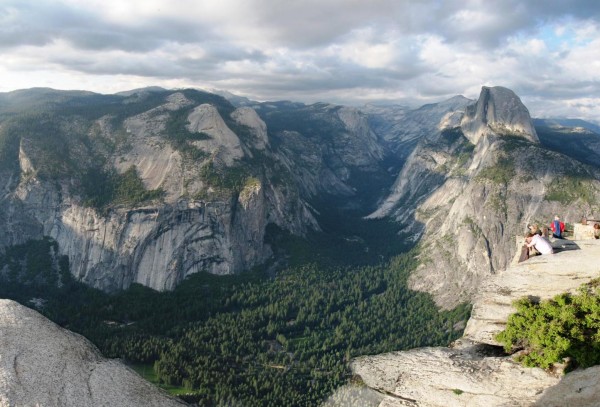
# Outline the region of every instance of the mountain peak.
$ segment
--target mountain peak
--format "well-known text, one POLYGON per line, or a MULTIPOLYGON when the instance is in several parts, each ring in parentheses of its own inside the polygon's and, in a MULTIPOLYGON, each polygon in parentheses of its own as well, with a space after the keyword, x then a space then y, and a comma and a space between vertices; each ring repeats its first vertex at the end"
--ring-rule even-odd
POLYGON ((489 87, 483 86, 479 98, 476 103, 467 107, 465 114, 461 122, 461 127, 466 137, 474 144, 484 135, 491 134, 501 135, 512 134, 520 136, 532 142, 539 142, 537 135, 535 130, 528 110, 523 104, 518 96, 510 89, 498 86, 494 87, 489 87))

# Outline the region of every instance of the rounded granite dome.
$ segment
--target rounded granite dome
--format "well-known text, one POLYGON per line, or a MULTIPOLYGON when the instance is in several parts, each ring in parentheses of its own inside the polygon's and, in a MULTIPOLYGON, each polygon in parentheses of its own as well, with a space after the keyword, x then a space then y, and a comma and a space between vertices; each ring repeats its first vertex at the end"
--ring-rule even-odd
POLYGON ((539 142, 539 141, 528 110, 521 101, 519 97, 511 90, 503 87, 487 87, 483 86, 481 91, 480 96, 476 103, 467 107, 466 111, 461 123, 461 127, 465 135, 473 144, 477 144, 478 140, 485 134, 508 135, 518 135, 532 142, 539 142))

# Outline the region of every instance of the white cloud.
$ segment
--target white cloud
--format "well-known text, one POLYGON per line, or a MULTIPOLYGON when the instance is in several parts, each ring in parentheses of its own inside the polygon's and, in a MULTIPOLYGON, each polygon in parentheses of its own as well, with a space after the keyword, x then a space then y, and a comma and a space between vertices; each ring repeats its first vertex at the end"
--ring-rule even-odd
POLYGON ((0 90, 38 86, 87 89, 106 93, 144 86, 222 88, 259 99, 291 99, 308 102, 325 101, 344 103, 361 103, 371 100, 429 102, 460 94, 476 98, 482 85, 503 85, 520 94, 534 115, 567 114, 590 119, 600 117, 596 95, 600 94, 600 10, 594 0, 532 0, 528 1, 504 0, 489 2, 478 0, 373 0, 308 0, 289 2, 275 2, 268 0, 138 0, 122 1, 100 0, 3 0, 0 4, 0 73, 3 79, 0 90))

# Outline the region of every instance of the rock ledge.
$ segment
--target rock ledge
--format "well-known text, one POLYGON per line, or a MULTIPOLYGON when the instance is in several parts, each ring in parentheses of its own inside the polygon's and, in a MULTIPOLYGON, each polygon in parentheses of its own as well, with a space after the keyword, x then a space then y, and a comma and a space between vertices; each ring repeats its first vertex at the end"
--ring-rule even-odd
POLYGON ((520 264, 514 264, 506 270, 493 276, 484 283, 474 301, 472 316, 468 323, 463 337, 448 348, 421 348, 412 350, 358 358, 351 363, 352 371, 361 377, 367 386, 385 395, 379 407, 404 406, 441 407, 462 406, 482 407, 503 406, 570 406, 587 407, 597 406, 600 398, 600 366, 575 371, 565 375, 559 372, 550 372, 537 368, 525 368, 503 354, 493 336, 504 329, 508 315, 514 312, 513 301, 524 296, 534 296, 544 300, 563 292, 575 292, 580 285, 600 276, 600 266, 597 261, 600 256, 600 241, 591 240, 577 241, 565 241, 555 240, 552 245, 563 250, 553 255, 536 257, 520 264))

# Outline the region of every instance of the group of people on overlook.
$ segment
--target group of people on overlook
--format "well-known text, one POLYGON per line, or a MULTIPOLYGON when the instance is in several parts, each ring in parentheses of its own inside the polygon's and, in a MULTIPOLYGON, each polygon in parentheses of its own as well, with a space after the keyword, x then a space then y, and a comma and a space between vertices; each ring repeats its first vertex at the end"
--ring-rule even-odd
MULTIPOLYGON (((550 229, 546 227, 542 228, 535 224, 528 226, 528 232, 525 236, 525 242, 522 248, 519 262, 526 260, 531 256, 540 255, 553 254, 554 250, 548 239, 549 231, 551 230, 553 239, 563 239, 565 231, 565 223, 561 221, 558 214, 550 224, 550 229)), ((593 231, 593 237, 596 239, 600 239, 600 222, 594 220, 593 231)), ((589 224, 589 220, 584 216, 582 219, 582 224, 585 225, 589 224)))
MULTIPOLYGON (((526 260, 531 256, 540 255, 553 254, 554 250, 547 237, 548 233, 548 229, 546 228, 540 229, 538 225, 529 225, 529 231, 525 237, 525 244, 523 245, 519 262, 526 260)), ((550 229, 554 238, 561 239, 563 238, 565 230, 565 224, 560 220, 559 216, 555 216, 554 220, 550 223, 550 229)))

